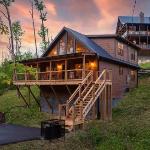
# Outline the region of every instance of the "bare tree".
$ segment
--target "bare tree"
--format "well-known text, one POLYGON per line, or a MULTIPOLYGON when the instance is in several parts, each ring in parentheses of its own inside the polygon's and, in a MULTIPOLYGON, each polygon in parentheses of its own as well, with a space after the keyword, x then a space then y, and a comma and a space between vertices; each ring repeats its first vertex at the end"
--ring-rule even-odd
POLYGON ((2 6, 4 10, 5 11, 1 10, 0 9, 0 13, 7 19, 8 23, 9 30, 10 36, 10 42, 11 46, 10 44, 10 50, 9 48, 11 56, 13 60, 15 59, 14 46, 14 42, 12 28, 12 23, 10 13, 9 8, 11 5, 13 1, 14 3, 14 0, 0 0, 0 6, 2 6))
POLYGON ((32 0, 31 1, 31 10, 29 12, 31 16, 32 20, 33 31, 34 35, 34 39, 36 52, 36 56, 38 59, 38 52, 37 45, 36 32, 35 27, 34 14, 34 5, 32 0))

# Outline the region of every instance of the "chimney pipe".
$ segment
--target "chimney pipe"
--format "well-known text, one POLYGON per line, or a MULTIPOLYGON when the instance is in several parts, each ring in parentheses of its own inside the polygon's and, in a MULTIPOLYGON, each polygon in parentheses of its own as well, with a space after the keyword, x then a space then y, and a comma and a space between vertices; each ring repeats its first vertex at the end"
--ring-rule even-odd
POLYGON ((140 23, 144 23, 144 13, 142 12, 141 11, 139 15, 140 19, 140 23))

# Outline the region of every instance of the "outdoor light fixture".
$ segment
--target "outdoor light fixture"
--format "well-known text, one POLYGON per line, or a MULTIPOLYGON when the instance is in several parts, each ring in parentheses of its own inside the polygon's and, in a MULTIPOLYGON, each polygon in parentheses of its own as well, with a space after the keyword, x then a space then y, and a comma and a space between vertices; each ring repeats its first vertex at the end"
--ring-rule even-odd
POLYGON ((92 69, 96 67, 96 63, 94 62, 90 62, 90 66, 92 69))
POLYGON ((57 67, 58 72, 59 71, 62 70, 62 64, 58 64, 57 67))
POLYGON ((55 55, 58 53, 55 51, 52 53, 55 55))

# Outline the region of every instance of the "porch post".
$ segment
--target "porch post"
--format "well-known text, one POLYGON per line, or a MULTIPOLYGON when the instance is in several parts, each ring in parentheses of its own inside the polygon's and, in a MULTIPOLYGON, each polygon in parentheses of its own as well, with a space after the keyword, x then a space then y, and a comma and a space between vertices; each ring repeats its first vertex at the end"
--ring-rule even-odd
POLYGON ((67 72, 68 74, 67 69, 67 59, 65 59, 65 80, 67 80, 67 72))
POLYGON ((83 66, 82 75, 82 79, 86 78, 85 77, 85 55, 84 53, 83 60, 83 66))
POLYGON ((50 69, 48 70, 50 71, 49 74, 49 80, 51 80, 51 75, 52 67, 51 62, 50 60, 49 65, 50 69))
POLYGON ((36 81, 38 81, 39 69, 39 64, 37 63, 36 76, 36 81))

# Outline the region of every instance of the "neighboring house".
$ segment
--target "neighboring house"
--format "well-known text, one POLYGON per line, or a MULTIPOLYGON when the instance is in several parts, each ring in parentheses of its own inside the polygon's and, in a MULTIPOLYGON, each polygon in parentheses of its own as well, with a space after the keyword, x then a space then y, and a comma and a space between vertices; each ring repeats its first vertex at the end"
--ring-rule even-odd
POLYGON ((118 21, 117 25, 116 34, 117 34, 130 41, 135 44, 141 48, 141 51, 139 53, 139 63, 150 62, 150 17, 144 17, 144 13, 141 12, 139 16, 120 16, 118 17, 118 21))
MULTIPOLYGON (((33 85, 38 85, 40 89, 41 103, 41 109, 44 111, 51 112, 56 115, 63 116, 61 108, 66 107, 66 120, 71 119, 75 120, 73 123, 68 121, 68 123, 72 125, 80 123, 89 117, 92 112, 92 119, 99 116, 103 119, 111 119, 112 99, 121 99, 125 92, 138 85, 138 78, 137 74, 139 66, 138 65, 138 59, 137 54, 139 49, 140 48, 128 41, 118 36, 114 35, 84 35, 71 29, 64 27, 59 33, 47 50, 42 56, 41 58, 22 61, 23 64, 37 68, 36 76, 34 76, 28 72, 22 74, 15 72, 14 77, 14 84, 17 86, 26 85, 29 87, 33 85)), ((19 86, 17 89, 19 90, 19 86)))

